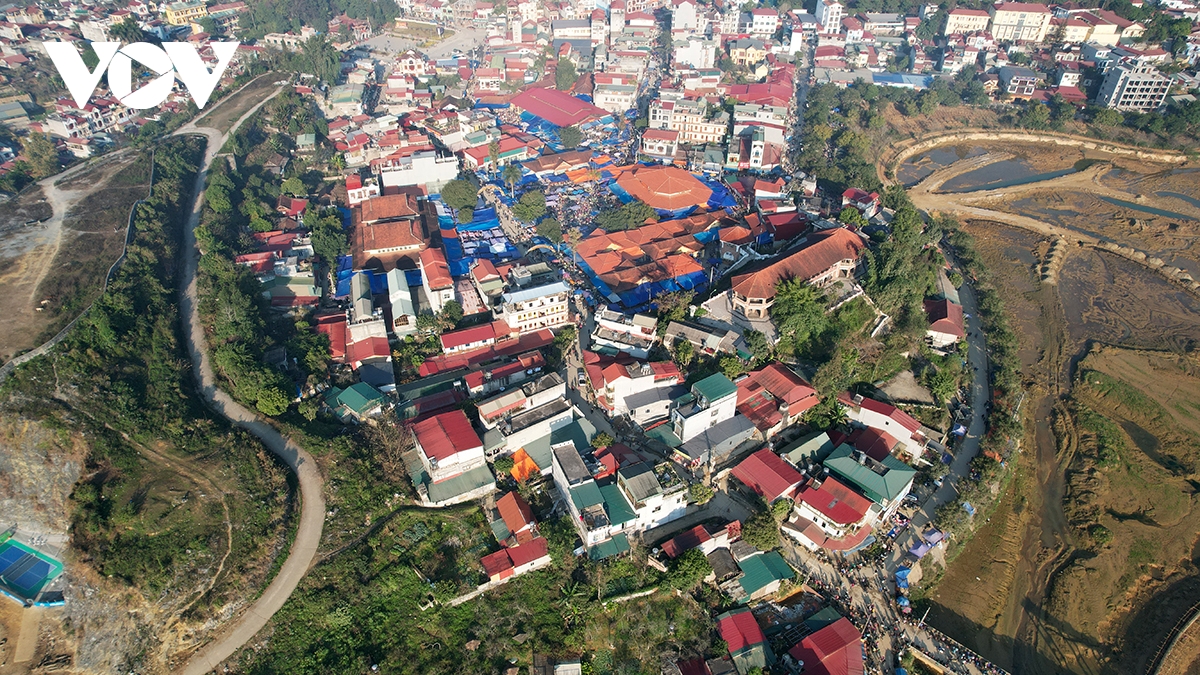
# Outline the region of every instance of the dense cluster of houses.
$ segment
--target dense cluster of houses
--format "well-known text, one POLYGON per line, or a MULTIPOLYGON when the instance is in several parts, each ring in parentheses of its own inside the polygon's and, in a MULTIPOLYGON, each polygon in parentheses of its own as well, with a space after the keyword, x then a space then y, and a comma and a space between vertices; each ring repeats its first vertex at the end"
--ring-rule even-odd
MULTIPOLYGON (((199 22, 206 18, 232 35, 238 27, 238 16, 247 9, 243 1, 207 4, 199 0, 157 3, 133 0, 122 8, 112 4, 76 3, 6 5, 0 18, 0 68, 16 69, 29 67, 34 62, 50 63, 43 43, 63 41, 76 43, 113 41, 112 28, 130 20, 153 39, 189 42, 195 46, 202 61, 210 69, 219 61, 210 44, 216 38, 205 31, 199 22)), ((0 121, 14 129, 45 133, 60 144, 60 148, 80 158, 86 158, 113 145, 118 134, 134 132, 148 121, 160 119, 163 114, 183 111, 189 103, 188 94, 179 82, 165 103, 153 110, 137 111, 127 108, 107 92, 105 84, 87 104, 81 106, 67 94, 40 109, 27 93, 14 92, 0 99, 0 121)), ((218 87, 226 86, 243 71, 244 64, 257 57, 263 47, 244 44, 238 51, 223 74, 218 87)))
MULTIPOLYGON (((1046 101, 1055 94, 1076 105, 1089 101, 1111 109, 1147 112, 1164 106, 1174 84, 1183 96, 1198 84, 1194 76, 1178 73, 1167 75, 1159 67, 1176 62, 1193 69, 1200 58, 1200 34, 1194 33, 1173 56, 1160 45, 1144 44, 1145 26, 1109 11, 1067 2, 1056 5, 1001 1, 986 9, 922 7, 918 16, 872 13, 853 13, 837 0, 817 0, 815 14, 798 16, 800 26, 809 28, 816 37, 814 82, 845 86, 860 79, 880 85, 927 89, 935 73, 954 74, 965 69, 976 70, 987 94, 1011 100, 1046 101), (917 31, 922 23, 939 28, 929 32, 917 31)), ((1175 18, 1200 19, 1200 11, 1191 3, 1160 2, 1157 9, 1175 18)))

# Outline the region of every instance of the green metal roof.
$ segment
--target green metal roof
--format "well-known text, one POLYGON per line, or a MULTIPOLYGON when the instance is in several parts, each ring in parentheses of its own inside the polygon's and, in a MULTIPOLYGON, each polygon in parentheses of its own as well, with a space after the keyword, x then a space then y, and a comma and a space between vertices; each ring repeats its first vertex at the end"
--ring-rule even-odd
POLYGON ((604 498, 599 488, 593 480, 588 482, 569 488, 570 495, 577 509, 584 509, 596 505, 604 503, 604 498))
POLYGON ((827 432, 819 432, 800 439, 782 448, 782 454, 785 454, 794 465, 801 459, 811 457, 819 461, 830 453, 834 448, 827 432))
POLYGON ((708 400, 710 403, 731 395, 736 395, 737 391, 737 387, 728 377, 721 373, 717 373, 706 378, 694 384, 693 387, 696 393, 708 400))
POLYGON ((625 533, 615 535, 615 536, 590 548, 587 553, 592 560, 599 560, 611 557, 629 551, 631 547, 625 533))
POLYGON ((775 581, 784 581, 794 578, 795 572, 777 551, 771 551, 754 555, 740 562, 739 567, 743 570, 743 575, 738 581, 747 594, 752 595, 775 581))
POLYGON ((430 501, 436 503, 441 503, 470 492, 486 485, 495 483, 495 478, 486 464, 457 476, 434 483, 425 483, 430 501))
POLYGON ((381 402, 385 397, 368 383, 358 382, 345 389, 331 389, 325 400, 327 404, 336 409, 343 407, 361 417, 367 410, 381 402))
POLYGON ((498 542, 503 542, 511 536, 511 533, 501 518, 488 524, 498 542))
POLYGON ((611 524, 620 525, 636 520, 636 514, 615 483, 600 487, 600 491, 603 496, 606 511, 611 524))
POLYGON ((670 448, 675 449, 683 445, 683 441, 674 434, 669 424, 663 424, 645 432, 648 437, 661 441, 670 448))
POLYGON ((843 616, 832 607, 826 607, 804 620, 803 623, 811 632, 815 632, 839 620, 843 616))
POLYGON ((862 490, 869 498, 878 503, 895 500, 915 477, 916 471, 903 462, 889 455, 885 457, 882 463, 884 470, 882 474, 856 461, 853 456, 854 450, 851 446, 844 444, 834 450, 824 462, 824 466, 862 490))

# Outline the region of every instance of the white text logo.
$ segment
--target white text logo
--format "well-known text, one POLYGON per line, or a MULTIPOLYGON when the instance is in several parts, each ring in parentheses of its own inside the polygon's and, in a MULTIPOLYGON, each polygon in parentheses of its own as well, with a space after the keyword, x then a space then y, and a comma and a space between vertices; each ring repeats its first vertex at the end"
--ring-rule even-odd
POLYGON ((107 70, 109 88, 117 99, 129 109, 148 109, 162 104, 170 94, 176 75, 180 79, 200 110, 204 107, 239 45, 235 42, 209 43, 218 61, 211 73, 201 59, 195 46, 187 43, 165 42, 160 46, 144 42, 131 43, 122 47, 120 42, 92 42, 91 46, 99 60, 94 70, 90 72, 73 44, 68 42, 44 42, 43 44, 77 105, 81 108, 86 106, 100 79, 107 70), (132 91, 132 61, 136 61, 158 76, 136 91, 132 91))

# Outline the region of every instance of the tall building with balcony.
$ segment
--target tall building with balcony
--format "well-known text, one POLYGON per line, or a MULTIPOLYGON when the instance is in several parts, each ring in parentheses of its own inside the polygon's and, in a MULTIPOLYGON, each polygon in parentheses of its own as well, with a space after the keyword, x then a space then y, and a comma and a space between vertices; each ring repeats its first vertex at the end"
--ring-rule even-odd
POLYGON ((167 5, 164 11, 165 18, 168 24, 177 26, 189 24, 203 17, 208 16, 207 6, 200 0, 183 0, 167 5))
POLYGON ((531 332, 545 328, 554 329, 569 322, 569 288, 562 282, 554 282, 546 285, 520 289, 501 295, 501 304, 495 311, 496 318, 506 322, 512 330, 521 333, 531 332))
POLYGON ((1108 72, 1097 95, 1097 103, 1110 109, 1149 112, 1162 106, 1172 82, 1171 78, 1160 73, 1154 65, 1132 61, 1118 65, 1108 72))

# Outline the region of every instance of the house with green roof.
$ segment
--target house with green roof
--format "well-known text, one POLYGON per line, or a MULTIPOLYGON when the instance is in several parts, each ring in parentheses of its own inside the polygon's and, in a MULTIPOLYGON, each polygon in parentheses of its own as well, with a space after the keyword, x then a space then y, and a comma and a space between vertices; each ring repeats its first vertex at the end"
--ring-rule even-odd
POLYGON ((842 444, 831 453, 823 463, 826 468, 880 506, 882 513, 877 520, 885 521, 893 515, 903 499, 911 490, 916 470, 891 455, 886 455, 880 460, 876 460, 847 444, 842 444))
POLYGON ((783 582, 792 580, 795 576, 795 572, 777 551, 754 554, 738 563, 743 574, 737 581, 747 600, 752 601, 769 596, 779 591, 783 582))
POLYGON ((693 384, 689 393, 671 402, 670 416, 672 436, 682 444, 674 448, 681 461, 691 467, 708 462, 710 457, 720 458, 729 453, 754 432, 753 424, 745 417, 737 413, 737 387, 725 374, 717 373, 693 384))
POLYGON ((324 403, 343 422, 349 421, 358 422, 381 413, 385 402, 385 396, 369 384, 362 382, 358 382, 344 389, 335 387, 329 390, 325 396, 324 403))

